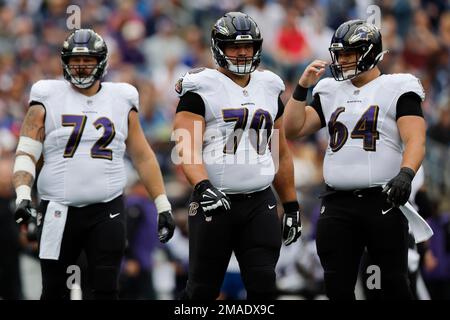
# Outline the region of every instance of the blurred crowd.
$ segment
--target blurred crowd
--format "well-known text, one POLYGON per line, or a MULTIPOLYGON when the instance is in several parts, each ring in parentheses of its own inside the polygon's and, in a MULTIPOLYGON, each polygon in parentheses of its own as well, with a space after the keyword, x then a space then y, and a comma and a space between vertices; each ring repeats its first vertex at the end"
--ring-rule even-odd
MULTIPOLYGON (((447 0, 392 0, 388 1, 354 0, 141 0, 0 0, 0 299, 38 298, 25 288, 29 282, 40 284, 29 272, 39 273, 38 267, 32 267, 36 252, 34 240, 19 233, 12 220, 14 193, 11 182, 13 158, 21 124, 27 109, 31 85, 41 79, 62 79, 60 48, 69 31, 67 22, 73 12, 66 9, 71 5, 79 5, 81 26, 92 28, 105 39, 109 50, 108 70, 104 81, 124 81, 136 86, 140 95, 140 120, 146 136, 156 153, 162 169, 178 226, 177 233, 167 246, 160 246, 155 233, 156 210, 130 167, 127 194, 129 244, 121 278, 121 297, 129 299, 173 299, 185 283, 188 264, 187 204, 190 188, 180 171, 171 161, 172 144, 171 139, 172 121, 178 100, 174 87, 177 79, 190 69, 198 67, 214 67, 209 44, 211 26, 226 11, 241 11, 249 14, 258 24, 264 37, 261 66, 279 74, 287 86, 282 98, 287 101, 302 71, 314 59, 330 60, 328 48, 334 30, 343 22, 352 18, 373 19, 381 27, 384 48, 389 50, 381 64, 382 73, 412 73, 422 81, 426 94, 423 109, 428 127, 427 155, 424 164, 425 179, 419 194, 426 199, 419 208, 429 220, 436 235, 420 253, 420 267, 431 298, 450 298, 450 159, 450 8, 447 0), (25 269, 23 255, 32 258, 25 269)), ((324 131, 313 136, 290 143, 294 158, 296 184, 304 215, 305 232, 298 244, 283 248, 277 269, 280 294, 308 299, 318 297, 324 292, 321 283, 323 275, 314 246, 314 227, 319 211, 318 193, 323 189, 322 161, 326 143, 324 131)), ((221 297, 238 299, 244 297, 235 261, 230 264, 221 297)))

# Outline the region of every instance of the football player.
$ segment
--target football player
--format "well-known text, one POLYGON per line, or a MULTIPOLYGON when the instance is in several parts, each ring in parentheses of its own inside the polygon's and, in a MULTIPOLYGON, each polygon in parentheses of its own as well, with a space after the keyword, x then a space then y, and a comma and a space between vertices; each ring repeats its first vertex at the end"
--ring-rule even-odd
POLYGON ((174 123, 175 132, 188 132, 188 138, 178 144, 183 161, 182 166, 184 173, 194 189, 189 209, 189 277, 183 299, 216 299, 218 295, 233 250, 239 263, 241 275, 247 291, 247 299, 269 299, 275 297, 275 266, 278 259, 282 237, 286 246, 297 240, 301 233, 300 212, 293 180, 293 165, 282 128, 284 107, 280 95, 284 89, 283 81, 275 74, 266 70, 257 70, 260 61, 262 38, 259 28, 252 18, 240 12, 230 12, 218 19, 211 31, 211 46, 217 69, 202 68, 189 72, 178 81, 176 88, 180 98, 174 123), (272 183, 284 207, 282 230, 277 213, 277 201, 271 189, 272 183), (268 145, 275 131, 280 134, 272 140, 272 152, 279 145, 279 168, 277 172, 272 153, 268 145))
POLYGON ((327 62, 319 60, 312 62, 303 73, 293 94, 286 106, 286 133, 289 138, 311 134, 326 126, 329 142, 325 156, 323 169, 327 190, 323 195, 321 212, 317 232, 317 248, 325 273, 326 292, 330 299, 355 299, 354 290, 360 259, 365 246, 376 265, 381 269, 381 295, 387 299, 410 299, 411 295, 408 284, 408 222, 398 207, 405 204, 411 192, 411 183, 425 155, 425 123, 420 105, 424 98, 424 90, 419 80, 411 74, 382 74, 377 66, 384 54, 380 30, 375 26, 360 20, 352 20, 342 24, 334 33, 329 50, 332 58, 330 66, 333 78, 326 78, 316 83, 324 73, 327 62), (306 106, 307 89, 316 84, 311 104, 306 106))
POLYGON ((40 80, 31 87, 30 106, 23 123, 17 148, 14 170, 14 182, 17 196, 15 218, 17 223, 26 223, 33 215, 31 191, 36 173, 36 164, 42 155, 44 163, 37 182, 38 193, 41 199, 37 215, 40 232, 39 252, 42 272, 42 299, 69 299, 68 277, 70 272, 69 266, 75 265, 82 249, 86 251, 89 267, 89 275, 94 299, 117 299, 117 281, 121 260, 125 247, 125 218, 122 196, 126 177, 123 158, 126 146, 143 183, 157 206, 159 239, 163 242, 169 241, 175 229, 171 213, 171 206, 165 194, 163 180, 158 163, 142 132, 138 117, 139 99, 137 90, 129 84, 100 82, 106 71, 108 54, 106 44, 102 37, 90 29, 79 29, 72 32, 63 43, 61 58, 65 80, 40 80))

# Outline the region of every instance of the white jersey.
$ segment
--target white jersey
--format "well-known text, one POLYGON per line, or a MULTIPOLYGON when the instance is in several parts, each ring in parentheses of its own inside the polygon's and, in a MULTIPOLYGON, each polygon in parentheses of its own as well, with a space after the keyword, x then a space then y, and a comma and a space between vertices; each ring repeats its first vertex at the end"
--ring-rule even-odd
POLYGON ((189 91, 199 94, 205 105, 205 112, 204 116, 206 125, 203 147, 203 161, 210 180, 214 186, 227 193, 248 193, 262 190, 271 185, 275 174, 275 167, 270 150, 267 146, 267 142, 272 135, 274 125, 278 112, 278 102, 279 96, 284 89, 283 81, 276 75, 269 71, 256 71, 251 74, 249 84, 244 88, 234 82, 224 74, 214 69, 200 69, 186 74, 180 81, 181 85, 178 90, 180 97, 189 91), (258 131, 249 128, 259 129, 259 135, 254 134, 258 131))
POLYGON ((43 80, 34 84, 31 90, 30 101, 40 102, 46 109, 45 124, 45 138, 43 148, 44 165, 38 179, 37 186, 41 198, 67 205, 80 207, 96 203, 107 202, 122 194, 126 181, 126 176, 123 159, 126 147, 125 143, 128 133, 128 115, 132 108, 138 109, 138 92, 133 86, 123 83, 114 83, 102 82, 100 91, 93 96, 89 97, 77 92, 67 81, 59 80, 43 80))
POLYGON ((403 146, 396 121, 396 109, 397 101, 402 94, 409 92, 415 92, 423 100, 425 96, 423 88, 419 80, 410 74, 393 74, 391 75, 382 75, 360 88, 355 87, 350 80, 339 82, 331 78, 322 79, 313 90, 313 95, 319 94, 323 113, 327 127, 327 134, 329 142, 324 161, 324 176, 326 184, 334 188, 343 190, 383 186, 398 173, 402 159, 403 146))

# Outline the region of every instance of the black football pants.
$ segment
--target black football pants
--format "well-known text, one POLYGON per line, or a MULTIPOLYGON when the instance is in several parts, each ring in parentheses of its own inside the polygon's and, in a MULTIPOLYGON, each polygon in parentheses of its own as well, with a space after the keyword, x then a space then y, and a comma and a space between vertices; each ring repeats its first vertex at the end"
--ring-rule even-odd
POLYGON ((317 228, 317 248, 320 259, 325 272, 324 276, 326 293, 330 299, 335 300, 341 299, 350 300, 355 299, 354 291, 361 259, 365 246, 374 265, 379 267, 381 278, 380 292, 383 299, 411 299, 412 295, 409 286, 407 261, 408 255, 408 224, 407 220, 400 210, 395 208, 383 215, 382 208, 387 209, 385 199, 381 192, 381 188, 369 188, 359 192, 345 191, 339 191, 323 197, 321 212, 317 228))
POLYGON ((229 195, 231 202, 231 210, 219 212, 212 217, 211 221, 207 221, 204 214, 199 206, 195 195, 193 195, 189 212, 189 275, 187 285, 182 299, 199 299, 212 300, 217 299, 232 252, 233 250, 239 263, 242 279, 247 291, 247 299, 274 299, 276 295, 275 272, 275 266, 278 260, 281 243, 281 227, 276 208, 276 199, 270 188, 261 191, 250 194, 229 195))
MULTIPOLYGON (((117 299, 117 286, 121 260, 124 253, 126 240, 126 221, 122 195, 110 202, 95 204, 79 208, 75 207, 69 207, 61 245, 60 255, 58 260, 41 259, 42 284, 43 286, 41 299, 70 299, 70 293, 68 283, 72 285, 70 277, 75 274, 73 267, 77 264, 77 260, 83 249, 86 254, 88 269, 88 274, 81 273, 81 277, 88 277, 90 286, 92 290, 92 295, 87 294, 95 299, 117 299)), ((39 212, 45 214, 49 201, 41 201, 39 212)), ((42 234, 42 223, 39 228, 39 234, 42 234)))

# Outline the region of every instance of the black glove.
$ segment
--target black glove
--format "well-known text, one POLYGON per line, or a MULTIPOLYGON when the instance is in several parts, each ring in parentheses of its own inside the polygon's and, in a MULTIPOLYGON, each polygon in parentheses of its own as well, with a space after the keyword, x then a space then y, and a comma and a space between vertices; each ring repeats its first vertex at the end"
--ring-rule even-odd
POLYGON ((22 200, 15 210, 14 217, 16 223, 20 224, 24 224, 28 223, 30 219, 36 217, 36 211, 34 207, 32 206, 32 202, 29 200, 22 200))
POLYGON ((230 210, 231 206, 231 202, 227 195, 213 186, 209 180, 204 180, 195 185, 194 189, 197 194, 199 198, 199 203, 202 209, 205 216, 209 217, 213 215, 216 211, 216 209, 221 208, 225 210, 230 210))
POLYGON ((175 227, 175 223, 173 219, 172 212, 170 211, 164 211, 158 214, 158 234, 160 242, 165 243, 169 241, 172 237, 174 233, 175 227))
POLYGON ((302 228, 300 214, 300 210, 299 205, 297 201, 289 202, 283 204, 284 211, 282 229, 282 235, 285 245, 287 246, 296 241, 300 237, 302 228))
POLYGON ((408 201, 411 191, 411 184, 415 174, 413 170, 407 167, 402 167, 398 175, 391 179, 387 184, 383 190, 383 193, 387 194, 387 201, 395 207, 400 207, 398 206, 403 205, 408 201))

